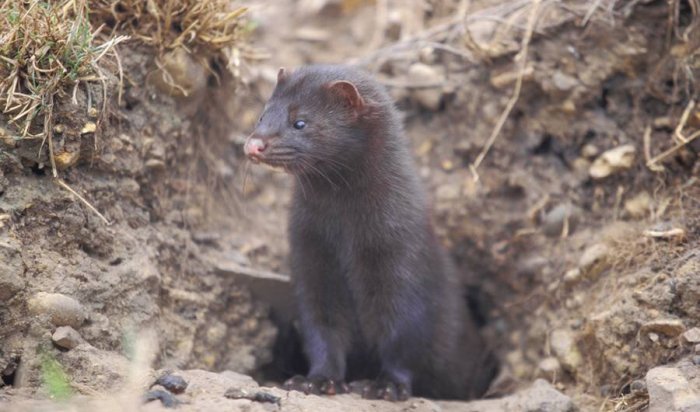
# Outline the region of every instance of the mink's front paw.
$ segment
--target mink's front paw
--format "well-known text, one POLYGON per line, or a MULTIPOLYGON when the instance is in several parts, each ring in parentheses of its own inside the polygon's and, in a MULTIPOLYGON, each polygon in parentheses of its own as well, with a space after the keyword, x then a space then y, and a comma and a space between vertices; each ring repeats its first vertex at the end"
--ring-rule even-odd
POLYGON ((411 396, 410 389, 407 385, 383 379, 380 379, 375 381, 369 380, 354 381, 350 385, 350 390, 354 393, 360 394, 364 399, 382 399, 388 401, 405 401, 411 396))
POLYGON ((306 394, 319 394, 332 395, 350 392, 348 386, 345 382, 338 382, 332 379, 321 377, 305 377, 300 375, 296 375, 285 382, 283 387, 287 390, 294 390, 302 392, 306 394))

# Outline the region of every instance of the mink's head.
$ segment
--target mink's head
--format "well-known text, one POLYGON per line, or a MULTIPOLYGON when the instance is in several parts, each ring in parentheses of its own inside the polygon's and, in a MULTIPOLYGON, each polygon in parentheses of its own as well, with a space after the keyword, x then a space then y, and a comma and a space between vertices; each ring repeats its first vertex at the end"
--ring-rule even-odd
POLYGON ((245 153, 251 160, 282 168, 290 173, 328 175, 352 170, 361 155, 377 145, 370 142, 385 134, 382 129, 397 123, 390 98, 383 88, 366 74, 358 70, 343 66, 307 66, 290 73, 280 68, 276 88, 264 108, 254 132, 248 138, 245 145, 245 153))

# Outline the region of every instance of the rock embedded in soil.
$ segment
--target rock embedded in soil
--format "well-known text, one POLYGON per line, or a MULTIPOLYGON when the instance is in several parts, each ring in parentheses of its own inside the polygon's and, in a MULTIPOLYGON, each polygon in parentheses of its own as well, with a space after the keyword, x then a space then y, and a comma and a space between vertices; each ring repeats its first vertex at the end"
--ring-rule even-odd
POLYGON ((641 333, 644 334, 651 333, 662 334, 668 337, 676 337, 682 333, 685 329, 682 320, 678 319, 658 319, 645 323, 641 328, 641 333))
POLYGON ((608 150, 595 159, 589 169, 589 175, 594 179, 602 179, 609 176, 631 167, 634 162, 636 153, 636 149, 632 144, 627 144, 608 150))
POLYGON ((558 329, 553 331, 550 337, 550 346, 555 355, 565 369, 573 373, 580 367, 583 362, 582 356, 577 347, 573 333, 571 331, 564 329, 558 329))
POLYGON ((56 329, 52 336, 52 341, 58 346, 65 349, 72 349, 79 345, 83 340, 80 334, 76 330, 69 326, 61 326, 56 329))
POLYGON ((589 144, 584 145, 581 150, 581 154, 584 158, 589 159, 591 159, 597 156, 600 152, 600 151, 597 146, 594 145, 589 143, 589 144))
POLYGON ((559 90, 564 91, 568 91, 579 85, 580 83, 578 79, 562 72, 561 70, 556 70, 552 76, 552 81, 554 86, 559 90))
POLYGON ((279 404, 281 398, 272 394, 268 392, 260 391, 251 391, 243 389, 237 388, 230 388, 225 392, 224 397, 231 399, 246 399, 257 402, 266 403, 272 403, 279 404))
POLYGON ((548 357, 539 362, 538 368, 542 376, 545 378, 554 380, 561 370, 561 365, 559 361, 556 357, 548 357))
POLYGON ((700 276, 697 275, 700 273, 700 251, 692 251, 681 258, 685 262, 674 272, 675 289, 678 300, 678 309, 687 314, 690 319, 700 319, 700 305, 697 303, 700 302, 700 276))
POLYGON ((689 329, 684 333, 683 334, 683 338, 685 342, 693 344, 696 343, 700 343, 700 328, 696 327, 692 327, 694 328, 689 329))
POLYGON ((625 211, 632 217, 637 219, 642 218, 650 214, 651 210, 651 205, 652 199, 648 192, 643 191, 624 202, 624 207, 625 211))
POLYGON ((566 271, 563 277, 563 279, 564 283, 568 285, 573 285, 579 282, 580 281, 582 276, 581 271, 579 268, 574 268, 566 271))
POLYGON ((146 403, 157 400, 160 400, 163 406, 167 408, 177 408, 182 402, 169 392, 164 390, 157 389, 149 391, 144 395, 143 402, 146 403))
POLYGON ((638 379, 633 381, 630 385, 630 392, 633 393, 639 394, 647 392, 646 382, 642 379, 638 379))
POLYGON ((184 392, 187 388, 188 384, 183 378, 177 375, 171 374, 166 374, 156 379, 155 385, 159 385, 163 387, 169 391, 175 394, 180 394, 184 392))
POLYGON ((583 275, 590 278, 595 278, 604 270, 609 266, 608 257, 610 254, 610 249, 605 243, 598 243, 593 245, 592 245, 586 249, 579 260, 578 267, 583 275))
POLYGON ((25 287, 24 272, 24 265, 21 258, 20 251, 20 246, 18 242, 11 238, 5 237, 0 237, 0 260, 2 267, 2 276, 0 276, 0 301, 6 301, 12 298, 21 290, 25 287))
POLYGON ((544 380, 538 379, 529 388, 520 391, 512 395, 498 399, 480 400, 468 402, 438 402, 440 409, 436 410, 443 412, 532 412, 536 411, 541 412, 574 412, 578 410, 572 400, 567 396, 559 392, 550 384, 544 380))
POLYGON ((565 234, 564 228, 566 227, 566 233, 569 234, 573 232, 578 221, 579 211, 572 205, 568 203, 561 203, 550 210, 544 217, 542 221, 543 230, 546 235, 551 237, 558 236, 565 234))
POLYGON ((676 367, 663 366, 654 368, 649 371, 646 376, 646 383, 649 395, 649 412, 695 412, 700 411, 700 392, 698 386, 698 382, 692 382, 688 379, 680 368, 676 367))
POLYGON ((444 76, 431 66, 421 63, 415 63, 409 67, 407 79, 410 85, 423 85, 432 87, 424 87, 412 90, 411 95, 413 99, 426 109, 432 111, 436 111, 439 109, 443 93, 440 84, 444 82, 444 76))
POLYGON ((57 293, 51 293, 39 292, 28 301, 28 307, 30 312, 35 315, 47 315, 53 324, 57 326, 70 326, 74 328, 80 327, 86 318, 86 314, 82 305, 75 299, 65 295, 57 293))

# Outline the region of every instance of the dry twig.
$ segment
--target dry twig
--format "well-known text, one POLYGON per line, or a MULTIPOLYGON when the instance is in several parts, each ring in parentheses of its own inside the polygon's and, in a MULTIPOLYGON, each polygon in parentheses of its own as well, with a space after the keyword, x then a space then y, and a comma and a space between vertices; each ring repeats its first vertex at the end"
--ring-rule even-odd
POLYGON ((507 104, 505 109, 502 113, 484 147, 470 167, 475 181, 479 181, 479 176, 477 170, 494 143, 512 110, 519 98, 525 72, 527 65, 527 55, 529 46, 535 27, 539 8, 541 0, 533 0, 529 16, 527 29, 521 43, 521 51, 515 56, 515 60, 519 62, 519 73, 513 91, 513 93, 507 104))
POLYGON ((61 179, 57 177, 54 181, 60 186, 68 191, 75 196, 85 205, 91 210, 107 225, 111 225, 111 222, 101 213, 89 202, 85 198, 79 194, 61 179))

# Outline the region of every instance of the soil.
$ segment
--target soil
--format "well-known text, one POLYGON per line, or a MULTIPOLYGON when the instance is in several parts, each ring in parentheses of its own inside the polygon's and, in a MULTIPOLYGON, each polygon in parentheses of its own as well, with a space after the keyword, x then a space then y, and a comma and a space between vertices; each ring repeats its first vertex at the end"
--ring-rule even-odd
MULTIPOLYGON (((110 226, 51 178, 46 156, 37 159, 39 142, 2 139, 8 120, 0 116, 0 262, 0 401, 29 402, 47 397, 41 368, 47 354, 62 364, 76 393, 92 397, 130 383, 128 369, 144 330, 155 332, 157 343, 140 388, 157 373, 149 368, 178 370, 196 382, 203 377, 190 370, 235 371, 272 386, 304 368, 293 326, 287 284, 285 224, 292 177, 245 162, 241 148, 274 84, 277 68, 324 62, 360 62, 386 83, 405 116, 405 128, 423 179, 433 199, 435 226, 461 270, 470 303, 479 314, 486 335, 502 360, 503 372, 491 390, 494 397, 521 392, 543 377, 583 411, 647 408, 649 394, 635 387, 650 369, 689 358, 700 348, 685 335, 700 324, 700 190, 697 140, 661 160, 662 170, 647 166, 646 151, 655 156, 675 145, 673 133, 691 99, 700 97, 698 47, 700 31, 689 2, 677 2, 680 17, 674 22, 668 2, 648 1, 602 7, 586 19, 591 8, 543 2, 542 16, 528 48, 526 71, 517 103, 481 164, 472 169, 511 96, 520 69, 514 57, 526 32, 528 12, 510 14, 506 29, 491 16, 503 12, 503 2, 470 2, 472 54, 468 57, 411 35, 433 27, 450 27, 460 2, 421 1, 418 8, 390 2, 290 0, 250 6, 249 17, 257 26, 249 41, 269 54, 269 59, 249 62, 236 80, 224 70, 205 75, 185 58, 183 78, 201 77, 187 97, 178 95, 152 79, 156 69, 152 50, 134 40, 119 46, 125 78, 122 102, 110 98, 110 116, 98 137, 79 133, 90 118, 85 110, 88 92, 78 88, 77 105, 68 95, 57 102, 58 118, 65 129, 57 144, 80 151, 80 163, 61 172, 61 177, 110 221, 110 226), (63 294, 77 301, 87 320, 73 325, 83 341, 74 349, 60 349, 51 342, 57 322, 50 312, 32 309, 40 292, 63 294), (388 5, 386 24, 376 25, 384 6, 388 5), (607 151, 618 148, 627 151, 623 158, 607 151)), ((355 398, 338 397, 338 405, 304 403, 319 399, 296 394, 288 407, 361 409, 355 398)), ((695 106, 685 124, 686 137, 700 128, 700 111, 695 106)), ((418 410, 469 410, 439 402, 419 405, 418 410)), ((230 375, 220 388, 239 385, 230 375)), ((473 410, 497 410, 502 404, 473 410)))

